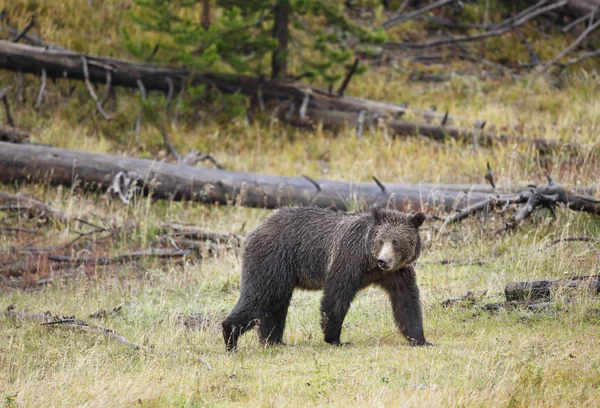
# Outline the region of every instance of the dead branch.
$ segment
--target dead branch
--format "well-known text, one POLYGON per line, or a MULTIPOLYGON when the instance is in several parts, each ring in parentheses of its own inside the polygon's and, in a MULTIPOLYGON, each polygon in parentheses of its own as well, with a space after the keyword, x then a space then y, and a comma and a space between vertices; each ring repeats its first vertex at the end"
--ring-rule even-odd
POLYGON ((240 245, 243 237, 233 234, 227 234, 215 232, 197 228, 192 228, 177 224, 162 224, 159 230, 163 233, 173 237, 181 237, 201 241, 209 241, 218 244, 229 244, 240 245))
POLYGON ((561 30, 562 33, 565 33, 569 31, 574 27, 579 24, 586 21, 590 21, 590 19, 594 16, 597 11, 598 10, 593 10, 588 13, 574 20, 570 23, 564 26, 561 30))
POLYGON ((457 0, 439 0, 429 4, 417 10, 404 14, 401 13, 401 11, 395 13, 386 21, 380 26, 387 30, 400 24, 404 22, 415 18, 433 9, 455 2, 457 0))
POLYGON ((133 261, 144 258, 167 258, 184 257, 191 254, 192 252, 188 250, 172 250, 160 248, 153 248, 145 250, 132 252, 111 257, 98 257, 94 258, 78 257, 73 257, 58 255, 47 255, 47 259, 54 262, 74 264, 90 264, 101 265, 118 264, 133 261))
POLYGON ((546 299, 551 299, 553 294, 557 291, 572 290, 586 290, 596 294, 600 293, 600 275, 592 275, 588 276, 577 276, 556 280, 522 281, 508 283, 505 287, 505 294, 507 301, 531 300, 546 299))
POLYGON ((195 149, 188 152, 182 159, 181 157, 180 163, 192 166, 195 166, 198 162, 209 161, 218 169, 223 170, 225 169, 210 153, 204 153, 204 154, 200 151, 195 149))
MULTIPOLYGON (((103 107, 104 105, 108 100, 111 94, 112 88, 112 74, 110 70, 106 70, 106 76, 105 91, 101 101, 100 102, 100 106, 103 107)), ((89 74, 88 76, 88 82, 89 80, 89 74)))
POLYGON ((549 184, 538 186, 533 186, 528 190, 517 194, 499 195, 491 195, 485 200, 466 207, 457 213, 451 216, 446 218, 444 226, 463 220, 470 216, 483 211, 488 211, 501 206, 505 207, 512 204, 521 205, 519 211, 504 224, 495 230, 495 234, 516 228, 519 223, 530 216, 535 210, 541 207, 546 208, 553 212, 556 205, 561 205, 572 210, 586 212, 596 215, 600 215, 600 202, 594 198, 584 194, 580 194, 573 190, 556 183, 549 177, 549 184))
MULTIPOLYGON (((496 303, 492 303, 484 305, 483 309, 491 313, 493 312, 497 312, 504 309, 516 309, 525 308, 525 310, 533 312, 538 312, 549 308, 557 304, 553 301, 549 301, 541 299, 536 300, 519 300, 505 301, 496 303)), ((567 302, 571 300, 568 298, 567 302)))
MULTIPOLYGON (((42 315, 33 315, 14 311, 14 305, 10 305, 2 314, 4 316, 21 320, 29 320, 42 321, 41 325, 48 327, 62 327, 80 331, 101 334, 112 340, 116 341, 122 345, 130 348, 136 351, 142 351, 151 354, 174 356, 184 355, 189 356, 189 353, 172 352, 159 350, 151 346, 143 345, 133 342, 114 330, 97 325, 91 324, 82 320, 78 319, 74 316, 69 316, 57 315, 53 317, 49 311, 42 315)), ((203 358, 198 356, 192 356, 195 360, 205 365, 207 369, 212 370, 211 364, 203 358)))
POLYGON ((448 307, 457 304, 461 303, 465 303, 474 304, 477 298, 481 298, 487 294, 487 290, 482 290, 484 291, 474 292, 470 291, 461 296, 453 298, 448 298, 442 301, 442 306, 448 307))
MULTIPOLYGON (((2 101, 5 109, 5 113, 9 126, 13 127, 14 128, 15 127, 15 123, 10 111, 10 107, 8 99, 6 92, 2 95, 2 101)), ((0 140, 2 140, 1 137, 0 140)))
POLYGON ((29 30, 34 26, 35 22, 35 18, 32 18, 30 22, 28 24, 21 32, 17 34, 13 40, 15 43, 19 41, 26 36, 29 30))
MULTIPOLYGON (((106 121, 110 120, 110 116, 103 110, 102 104, 99 100, 94 90, 89 78, 89 72, 87 60, 85 56, 81 56, 81 61, 83 69, 84 81, 90 95, 94 102, 99 113, 103 116, 106 121)), ((108 76, 107 81, 108 83, 108 76)))
POLYGON ((562 68, 566 68, 565 67, 576 64, 586 59, 595 57, 600 56, 600 49, 596 49, 598 50, 591 51, 583 54, 578 57, 574 58, 571 59, 563 63, 558 63, 556 64, 562 68))
POLYGON ((120 305, 110 310, 100 309, 97 311, 89 315, 90 318, 101 318, 112 317, 118 314, 122 309, 122 305, 120 305))
POLYGON ((562 0, 543 7, 539 7, 527 14, 516 20, 512 21, 508 24, 504 24, 499 28, 478 34, 474 35, 459 36, 451 38, 435 40, 421 43, 414 43, 404 42, 400 43, 394 42, 388 42, 384 44, 384 48, 391 50, 414 49, 422 49, 460 42, 470 42, 501 35, 523 25, 532 19, 540 15, 561 7, 567 4, 567 0, 562 0))
POLYGON ((0 314, 2 316, 20 320, 33 320, 45 322, 50 321, 52 317, 51 313, 47 311, 43 314, 32 314, 24 312, 15 312, 15 305, 11 304, 4 310, 0 314))
POLYGON ((553 240, 545 244, 541 249, 546 249, 550 247, 559 243, 566 242, 585 242, 598 243, 600 242, 600 238, 595 237, 583 236, 568 236, 566 237, 561 237, 553 240))
POLYGON ((359 60, 360 59, 356 58, 353 64, 350 68, 343 82, 338 91, 338 96, 343 96, 346 89, 359 64, 359 60))
POLYGON ((139 144, 139 136, 141 128, 141 124, 145 108, 144 104, 147 98, 146 88, 145 88, 144 84, 141 79, 137 79, 137 84, 140 91, 141 99, 140 107, 136 121, 135 126, 135 138, 136 144, 139 144))
POLYGON ((36 98, 36 103, 35 108, 38 109, 40 108, 43 100, 44 93, 46 86, 46 81, 47 75, 46 71, 43 67, 41 70, 41 84, 37 99, 36 98))
POLYGON ((163 138, 163 141, 165 146, 170 154, 174 156, 177 162, 181 162, 181 156, 176 149, 171 143, 168 135, 164 126, 160 125, 159 129, 163 138))
POLYGON ((40 201, 34 199, 22 193, 16 194, 12 194, 0 191, 0 210, 5 211, 14 211, 26 214, 30 217, 41 218, 58 221, 66 224, 70 222, 70 218, 60 210, 55 209, 48 205, 40 201))
POLYGON ((528 90, 536 79, 555 64, 566 55, 570 52, 576 47, 586 38, 594 31, 600 26, 600 19, 589 26, 579 37, 566 47, 554 58, 550 61, 546 63, 538 69, 529 81, 525 89, 528 90))

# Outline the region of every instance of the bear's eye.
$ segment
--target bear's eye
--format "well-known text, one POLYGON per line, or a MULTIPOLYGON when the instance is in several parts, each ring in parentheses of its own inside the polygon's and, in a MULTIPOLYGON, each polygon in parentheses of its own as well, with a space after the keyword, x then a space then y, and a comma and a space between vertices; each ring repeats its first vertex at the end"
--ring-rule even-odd
POLYGON ((397 239, 393 239, 392 242, 393 245, 396 246, 400 243, 399 242, 397 239))

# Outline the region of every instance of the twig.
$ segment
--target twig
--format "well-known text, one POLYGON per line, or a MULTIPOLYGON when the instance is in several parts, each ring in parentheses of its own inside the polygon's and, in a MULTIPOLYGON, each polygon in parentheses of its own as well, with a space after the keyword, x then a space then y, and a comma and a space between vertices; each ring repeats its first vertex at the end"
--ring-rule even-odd
POLYGON ((356 71, 359 64, 359 60, 360 59, 356 58, 353 64, 350 68, 343 82, 338 91, 338 96, 343 96, 346 89, 349 84, 352 77, 356 71))
POLYGON ((512 22, 507 26, 475 35, 455 37, 451 39, 442 39, 421 43, 406 43, 408 42, 399 43, 389 42, 384 44, 384 47, 388 49, 421 49, 459 42, 468 42, 480 40, 486 38, 500 35, 524 24, 528 21, 537 16, 558 8, 562 7, 567 4, 567 0, 562 0, 544 7, 538 8, 530 14, 524 16, 519 19, 512 22))
POLYGON ((26 27, 18 34, 15 37, 12 41, 16 43, 26 36, 29 30, 34 26, 35 22, 35 18, 33 16, 32 18, 26 27))
POLYGON ((23 98, 22 99, 23 91, 23 75, 22 71, 19 70, 17 73, 17 91, 15 97, 15 98, 18 103, 22 102, 23 98))
POLYGON ((200 151, 194 149, 188 153, 182 158, 179 163, 188 165, 193 166, 199 162, 205 161, 207 160, 211 162, 219 169, 226 169, 209 153, 204 154, 200 151))
POLYGON ((177 103, 175 107, 175 110, 173 118, 173 126, 177 126, 178 121, 180 112, 180 106, 182 105, 183 99, 184 94, 186 86, 186 77, 181 77, 181 86, 178 95, 177 103))
POLYGON ((563 63, 557 64, 563 68, 564 68, 571 65, 576 64, 586 59, 591 58, 598 56, 600 56, 600 47, 599 49, 585 53, 580 56, 576 58, 571 59, 563 63))
POLYGON ((442 305, 446 307, 450 306, 455 304, 464 302, 475 303, 476 298, 481 298, 487 294, 487 290, 483 290, 476 293, 470 291, 461 296, 453 298, 448 298, 442 301, 442 305))
POLYGON ((373 179, 378 186, 381 190, 383 194, 387 194, 387 189, 383 183, 378 179, 374 176, 372 176, 373 179))
MULTIPOLYGON (((87 60, 85 56, 81 56, 81 60, 83 69, 84 79, 86 86, 91 97, 95 103, 98 111, 104 118, 105 120, 109 121, 110 117, 104 110, 100 102, 97 97, 89 78, 89 73, 87 60)), ((107 81, 108 83, 108 78, 107 81)))
POLYGON ((174 92, 174 86, 172 78, 168 76, 167 75, 166 80, 168 86, 168 90, 166 98, 165 107, 165 115, 169 114, 168 113, 169 106, 171 102, 174 92))
POLYGON ((570 236, 566 237, 563 237, 555 239, 545 244, 543 248, 539 248, 542 249, 546 249, 556 244, 563 242, 572 242, 576 241, 585 242, 598 243, 600 242, 600 238, 595 237, 583 236, 570 236))
POLYGON ((308 89, 304 94, 303 100, 299 110, 299 116, 301 120, 305 120, 308 106, 310 99, 311 92, 308 89))
POLYGON ((159 44, 156 44, 150 55, 146 58, 145 62, 148 63, 149 63, 156 54, 158 52, 159 48, 159 44))
MULTIPOLYGON (((122 345, 130 348, 136 351, 143 351, 149 353, 176 356, 184 354, 189 356, 189 353, 182 353, 165 351, 159 350, 151 346, 141 345, 131 341, 114 330, 97 325, 91 324, 82 320, 78 319, 73 316, 65 316, 59 315, 52 317, 50 312, 47 312, 43 315, 33 315, 24 313, 14 312, 14 305, 10 305, 7 310, 2 312, 2 315, 23 320, 33 320, 42 321, 41 325, 46 326, 60 326, 75 330, 101 334, 112 340, 116 341, 122 345)), ((203 358, 198 356, 193 356, 195 360, 205 365, 208 370, 212 370, 211 364, 203 358)))
POLYGON ((181 156, 176 149, 171 143, 169 139, 169 137, 163 125, 159 125, 159 129, 163 138, 163 141, 169 153, 173 155, 177 161, 177 162, 181 162, 182 158, 181 156))
POLYGON ((9 126, 13 127, 14 128, 15 127, 15 123, 13 119, 11 114, 7 96, 8 91, 13 87, 10 86, 0 90, 0 100, 1 98, 4 105, 6 115, 9 126))
POLYGON ((197 228, 188 228, 182 225, 176 224, 164 224, 160 226, 160 230, 170 237, 180 237, 195 240, 212 242, 216 244, 231 243, 233 242, 238 244, 242 242, 243 237, 239 235, 215 232, 197 228))
POLYGON ((599 20, 592 24, 575 40, 565 48, 554 58, 550 61, 546 63, 539 69, 537 71, 529 81, 525 89, 526 92, 531 86, 536 79, 577 46, 593 31, 600 26, 600 20, 599 20))
POLYGON ((41 84, 40 88, 36 102, 35 108, 38 109, 40 108, 42 101, 46 85, 47 75, 46 71, 43 67, 41 70, 41 84))
POLYGON ((570 23, 564 26, 561 30, 562 33, 565 33, 569 31, 578 24, 590 19, 596 12, 596 10, 592 10, 592 11, 574 20, 570 23))
POLYGON ((75 257, 71 257, 59 255, 47 255, 47 259, 54 262, 74 264, 92 264, 101 265, 118 264, 128 262, 147 257, 158 258, 162 258, 185 257, 193 252, 189 250, 172 250, 160 248, 154 249, 152 248, 147 250, 133 252, 111 257, 99 257, 95 258, 75 257))
POLYGON ((322 190, 320 185, 313 179, 306 175, 302 175, 303 179, 304 178, 312 184, 317 189, 317 193, 320 193, 321 191, 322 190))
POLYGON ((112 78, 112 74, 110 70, 106 70, 106 78, 105 91, 101 101, 100 102, 100 106, 103 107, 104 105, 108 100, 111 94, 112 78))
POLYGON ((135 126, 135 141, 139 146, 139 137, 144 110, 144 102, 146 101, 147 95, 146 90, 142 81, 138 78, 137 83, 141 96, 141 104, 136 121, 135 126))
POLYGON ((492 188, 496 188, 491 167, 488 161, 487 163, 487 173, 484 178, 485 178, 485 180, 489 182, 492 187, 492 188))
POLYGON ((92 318, 105 318, 108 316, 112 317, 119 313, 122 309, 121 305, 118 306, 108 311, 104 309, 100 309, 94 313, 90 314, 89 317, 92 318))
POLYGON ((405 14, 398 13, 394 13, 388 20, 383 23, 381 27, 387 30, 404 22, 414 18, 432 9, 446 5, 454 2, 457 0, 438 0, 437 2, 433 2, 421 8, 405 14))
POLYGON ((540 0, 540 1, 524 9, 518 13, 498 23, 490 25, 484 28, 487 30, 497 30, 497 29, 512 25, 516 21, 527 15, 539 9, 549 2, 546 0, 540 0))

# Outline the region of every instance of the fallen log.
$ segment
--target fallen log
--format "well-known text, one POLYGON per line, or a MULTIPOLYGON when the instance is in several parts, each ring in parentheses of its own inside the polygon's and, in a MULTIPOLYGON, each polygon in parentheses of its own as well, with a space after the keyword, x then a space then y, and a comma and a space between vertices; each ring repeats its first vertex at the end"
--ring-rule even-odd
POLYGON ((4 41, 0 41, 0 68, 25 73, 40 75, 44 69, 48 78, 68 78, 81 80, 85 79, 84 67, 82 61, 82 57, 86 59, 88 70, 88 77, 91 82, 103 84, 107 82, 107 73, 111 74, 111 85, 138 89, 137 81, 141 80, 146 88, 159 91, 168 92, 170 84, 167 78, 171 78, 176 88, 182 87, 182 76, 187 76, 190 71, 180 68, 167 68, 145 63, 135 63, 111 58, 90 56, 60 49, 47 49, 4 41))
MULTIPOLYGON (((561 148, 565 144, 558 140, 535 139, 474 129, 448 126, 453 120, 447 113, 439 113, 429 110, 409 108, 397 104, 339 95, 317 87, 307 85, 297 81, 269 80, 250 76, 212 73, 195 73, 183 68, 163 67, 147 63, 130 62, 111 58, 91 56, 63 50, 48 49, 4 41, 0 41, 0 68, 23 73, 30 73, 47 78, 67 78, 85 80, 87 84, 95 83, 139 89, 142 83, 144 91, 161 91, 171 96, 176 89, 182 90, 186 83, 193 86, 206 85, 225 93, 242 93, 256 100, 261 107, 270 102, 280 108, 285 105, 287 109, 280 109, 282 118, 301 125, 321 123, 326 127, 354 126, 366 116, 368 121, 375 122, 382 121, 392 133, 403 135, 419 135, 442 141, 448 137, 485 146, 509 142, 532 144, 542 153, 561 148), (428 118, 440 120, 440 125, 414 123, 397 120, 409 110, 428 118)), ((575 150, 578 146, 571 144, 570 149, 575 150)))
MULTIPOLYGON (((453 126, 409 122, 396 119, 383 119, 382 124, 387 127, 391 134, 410 136, 420 135, 443 143, 447 139, 454 139, 461 142, 473 143, 475 145, 490 147, 500 143, 518 143, 532 145, 542 156, 554 151, 563 149, 569 152, 575 152, 581 148, 577 143, 565 142, 558 140, 535 138, 528 138, 523 136, 497 133, 484 131, 480 129, 470 129, 453 126)), ((359 127, 360 117, 353 112, 329 109, 313 109, 309 111, 309 116, 313 122, 321 122, 325 128, 335 129, 350 125, 359 127)), ((366 122, 366 126, 377 126, 378 117, 371 115, 361 121, 366 122)))
POLYGON ((195 167, 151 160, 85 152, 42 146, 9 144, 0 142, 0 182, 30 182, 37 181, 70 186, 74 184, 92 188, 107 189, 119 174, 127 173, 129 178, 137 182, 137 186, 145 193, 151 192, 154 197, 178 200, 195 200, 206 203, 231 204, 262 208, 277 208, 288 205, 313 205, 345 210, 367 205, 387 206, 405 211, 430 210, 439 208, 448 211, 487 199, 487 193, 457 191, 443 187, 435 188, 412 185, 361 183, 268 175, 195 167))
POLYGON ((508 283, 505 287, 505 294, 507 301, 515 301, 526 300, 528 301, 542 299, 550 299, 556 291, 568 289, 588 290, 596 293, 600 293, 600 275, 594 275, 590 276, 578 276, 555 280, 525 281, 521 281, 508 283))
POLYGON ((55 220, 59 222, 66 223, 70 221, 69 217, 61 211, 57 210, 46 204, 24 194, 11 194, 0 191, 0 211, 10 212, 20 212, 29 216, 29 217, 44 218, 48 220, 55 220))

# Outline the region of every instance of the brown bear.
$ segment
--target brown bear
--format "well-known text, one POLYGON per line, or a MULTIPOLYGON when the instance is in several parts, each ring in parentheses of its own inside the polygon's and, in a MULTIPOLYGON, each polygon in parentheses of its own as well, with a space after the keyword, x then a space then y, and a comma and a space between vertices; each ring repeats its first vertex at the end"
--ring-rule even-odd
POLYGON ((424 338, 419 291, 413 264, 420 255, 421 242, 418 230, 426 218, 424 214, 408 215, 392 210, 374 208, 356 212, 341 212, 315 207, 289 207, 275 212, 247 236, 243 249, 240 296, 237 304, 222 324, 227 351, 235 350, 240 336, 258 322, 260 340, 265 344, 282 344, 287 312, 294 289, 325 290, 321 302, 322 326, 325 342, 341 346, 340 337, 343 321, 357 291, 372 284, 382 287, 389 295, 396 324, 412 346, 430 345, 424 338))

